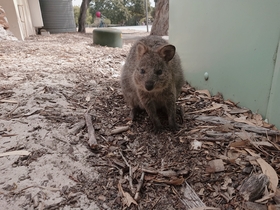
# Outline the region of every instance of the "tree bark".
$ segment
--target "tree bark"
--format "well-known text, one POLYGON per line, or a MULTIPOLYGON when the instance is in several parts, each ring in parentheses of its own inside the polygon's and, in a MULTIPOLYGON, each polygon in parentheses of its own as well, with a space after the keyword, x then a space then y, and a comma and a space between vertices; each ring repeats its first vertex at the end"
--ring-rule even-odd
POLYGON ((80 12, 78 20, 78 32, 85 33, 86 18, 87 10, 89 6, 89 4, 91 0, 83 0, 80 8, 80 12))
POLYGON ((153 35, 163 36, 168 35, 169 23, 169 0, 158 0, 154 2, 156 2, 155 11, 155 16, 152 28, 150 34, 153 35))

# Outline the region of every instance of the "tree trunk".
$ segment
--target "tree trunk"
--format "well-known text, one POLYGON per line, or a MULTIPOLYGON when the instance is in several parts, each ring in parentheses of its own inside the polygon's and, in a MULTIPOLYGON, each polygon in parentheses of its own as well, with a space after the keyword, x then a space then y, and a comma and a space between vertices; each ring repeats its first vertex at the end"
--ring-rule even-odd
POLYGON ((89 6, 89 4, 91 0, 83 0, 80 8, 80 12, 78 20, 78 32, 85 33, 86 18, 87 10, 89 6))
POLYGON ((153 35, 163 36, 168 35, 169 23, 169 0, 158 0, 154 2, 156 2, 155 11, 155 16, 152 28, 150 34, 153 35))

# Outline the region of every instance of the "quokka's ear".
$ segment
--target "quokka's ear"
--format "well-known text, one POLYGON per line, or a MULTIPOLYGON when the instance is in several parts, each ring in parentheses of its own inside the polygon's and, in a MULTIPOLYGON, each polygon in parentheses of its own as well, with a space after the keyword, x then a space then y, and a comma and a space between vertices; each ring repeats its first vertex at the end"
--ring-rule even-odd
POLYGON ((166 45, 162 47, 157 50, 158 54, 166 61, 168 62, 169 61, 174 57, 176 49, 175 46, 171 45, 166 45))
POLYGON ((136 48, 137 58, 138 60, 141 59, 142 56, 146 53, 148 49, 147 46, 144 45, 144 44, 140 42, 140 43, 137 44, 136 48))

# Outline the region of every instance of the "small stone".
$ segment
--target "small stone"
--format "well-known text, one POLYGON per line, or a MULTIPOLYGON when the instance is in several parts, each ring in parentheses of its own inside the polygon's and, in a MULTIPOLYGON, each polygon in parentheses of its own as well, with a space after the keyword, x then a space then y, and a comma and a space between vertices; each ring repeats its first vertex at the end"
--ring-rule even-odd
POLYGON ((246 174, 250 174, 253 168, 252 166, 249 166, 245 167, 242 171, 242 173, 246 174))
POLYGON ((223 159, 217 159, 215 160, 209 161, 208 166, 206 169, 206 172, 211 173, 220 172, 225 170, 224 164, 222 160, 223 159))

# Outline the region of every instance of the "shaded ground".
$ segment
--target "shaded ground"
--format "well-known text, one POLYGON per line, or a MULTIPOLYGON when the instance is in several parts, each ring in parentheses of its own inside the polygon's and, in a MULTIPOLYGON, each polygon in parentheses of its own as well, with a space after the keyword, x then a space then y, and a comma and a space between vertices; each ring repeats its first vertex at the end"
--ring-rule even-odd
MULTIPOLYGON (((264 184, 267 191, 263 193, 255 192, 260 195, 252 201, 267 195, 278 187, 278 176, 280 172, 279 151, 279 133, 273 126, 263 122, 260 115, 254 114, 249 110, 237 108, 231 100, 224 101, 221 95, 211 97, 207 90, 197 91, 185 84, 178 105, 182 107, 182 120, 178 109, 178 122, 182 128, 176 133, 171 133, 167 129, 156 136, 152 131, 152 126, 144 111, 138 121, 132 123, 129 118, 129 109, 124 102, 119 83, 120 68, 124 61, 134 38, 146 35, 127 32, 123 34, 125 40, 123 48, 110 48, 92 45, 92 34, 59 34, 47 36, 34 36, 23 42, 17 41, 2 41, 0 47, 0 153, 0 193, 0 209, 187 209, 187 203, 191 203, 186 182, 206 205, 223 209, 265 209, 275 207, 279 200, 275 192, 261 206, 260 202, 248 203, 241 194, 239 188, 242 182, 253 175, 267 175, 270 185, 264 184), (84 118, 86 111, 91 115, 98 147, 91 149, 88 143, 88 133, 84 118), (132 199, 136 194, 140 194, 136 200, 132 199), (126 131, 116 131, 120 127, 126 131), (262 158, 257 158, 254 154, 259 154, 262 158)), ((253 186, 260 186, 259 182, 253 186)), ((167 120, 162 116, 163 122, 167 120)))

